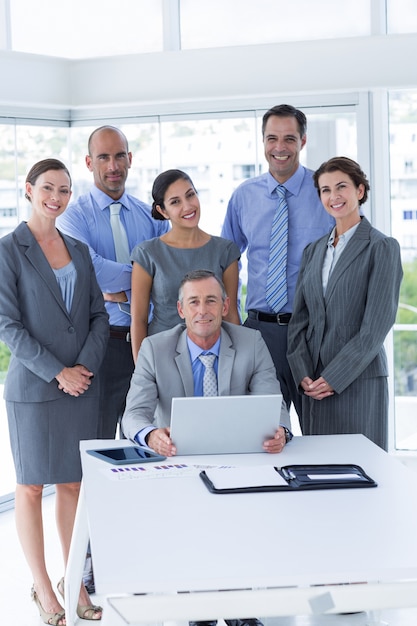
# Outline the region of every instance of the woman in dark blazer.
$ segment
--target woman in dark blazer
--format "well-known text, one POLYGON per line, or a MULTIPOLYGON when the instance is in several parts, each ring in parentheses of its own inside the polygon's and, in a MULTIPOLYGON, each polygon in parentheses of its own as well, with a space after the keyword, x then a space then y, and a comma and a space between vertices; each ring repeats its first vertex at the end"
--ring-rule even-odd
MULTIPOLYGON (((26 179, 26 196, 33 208, 28 223, 22 222, 12 233, 0 239, 0 338, 11 350, 11 359, 4 391, 9 425, 10 438, 17 478, 15 504, 16 522, 19 538, 33 577, 32 595, 45 624, 65 625, 65 615, 54 591, 45 564, 41 500, 43 484, 56 483, 56 516, 65 564, 68 556, 81 479, 79 440, 97 437, 98 415, 98 382, 94 378, 104 354, 108 335, 108 320, 87 247, 74 239, 62 235, 55 227, 55 220, 66 208, 71 195, 71 176, 64 164, 54 159, 47 159, 34 164, 26 179)), ((82 586, 78 614, 86 619, 101 619, 101 609, 91 605, 86 590, 82 586)))
POLYGON ((361 216, 359 208, 367 199, 369 184, 365 175, 357 163, 345 157, 336 157, 322 164, 314 175, 314 181, 325 210, 335 218, 336 225, 331 234, 307 246, 303 254, 288 335, 288 358, 295 381, 303 395, 303 408, 301 426, 303 434, 331 434, 362 433, 382 448, 387 449, 388 398, 386 354, 383 345, 386 336, 395 321, 402 273, 399 242, 373 228, 367 219, 361 216))

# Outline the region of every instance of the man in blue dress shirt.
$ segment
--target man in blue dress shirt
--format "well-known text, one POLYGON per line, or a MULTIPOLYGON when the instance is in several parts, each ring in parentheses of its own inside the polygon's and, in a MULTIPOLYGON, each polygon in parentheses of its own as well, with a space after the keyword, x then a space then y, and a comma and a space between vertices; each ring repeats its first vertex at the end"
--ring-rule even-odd
POLYGON ((94 185, 89 192, 70 204, 65 212, 57 221, 58 229, 86 243, 89 247, 99 285, 103 293, 110 323, 110 336, 105 357, 99 373, 101 389, 99 438, 114 438, 118 422, 124 411, 126 397, 134 367, 130 342, 130 315, 129 308, 132 266, 130 262, 121 263, 116 260, 115 245, 110 220, 110 205, 116 202, 121 203, 120 218, 128 237, 129 253, 139 242, 162 235, 168 228, 168 222, 153 220, 150 206, 126 193, 125 185, 132 158, 125 135, 116 127, 104 126, 93 131, 88 142, 87 168, 93 173, 94 185))
POLYGON ((262 128, 265 157, 269 165, 269 172, 244 182, 235 190, 230 199, 221 236, 233 240, 240 248, 241 252, 247 251, 248 275, 246 307, 248 315, 244 325, 260 330, 273 359, 283 395, 289 409, 292 401, 301 417, 301 396, 298 392, 286 358, 287 344, 287 330, 302 253, 305 246, 330 231, 334 223, 322 206, 312 180, 312 171, 299 164, 300 153, 306 143, 306 118, 303 112, 289 105, 277 105, 264 114, 262 128), (288 237, 286 267, 286 301, 278 311, 273 310, 266 300, 266 294, 272 223, 279 200, 277 188, 284 185, 285 198, 288 208, 288 237))

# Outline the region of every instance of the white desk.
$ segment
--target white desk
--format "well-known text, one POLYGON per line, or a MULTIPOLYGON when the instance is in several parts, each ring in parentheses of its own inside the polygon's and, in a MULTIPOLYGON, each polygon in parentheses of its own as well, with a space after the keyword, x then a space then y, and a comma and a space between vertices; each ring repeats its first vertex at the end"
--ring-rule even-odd
MULTIPOLYGON (((80 501, 66 581, 68 626, 72 626, 76 596, 74 583, 81 575, 88 538, 86 518, 90 533, 97 593, 109 596, 114 612, 110 624, 117 626, 117 614, 124 615, 120 623, 135 624, 139 621, 317 613, 417 605, 417 476, 361 435, 297 437, 278 455, 263 454, 220 456, 175 457, 166 462, 206 465, 245 465, 304 463, 357 463, 378 482, 378 488, 285 493, 281 492, 223 495, 210 494, 197 475, 143 480, 110 480, 109 465, 87 454, 85 450, 94 447, 110 447, 108 441, 81 442, 85 496, 80 501)), ((127 442, 112 441, 110 445, 122 445, 127 442)), ((104 612, 103 624, 109 623, 104 612)))

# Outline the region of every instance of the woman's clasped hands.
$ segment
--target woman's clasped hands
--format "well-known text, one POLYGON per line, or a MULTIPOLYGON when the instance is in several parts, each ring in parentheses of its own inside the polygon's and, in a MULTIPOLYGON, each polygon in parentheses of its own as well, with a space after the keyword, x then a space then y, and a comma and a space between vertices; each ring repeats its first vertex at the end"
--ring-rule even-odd
POLYGON ((319 377, 318 379, 314 380, 309 377, 305 377, 301 382, 300 385, 306 395, 312 398, 317 400, 321 400, 334 394, 334 390, 332 388, 323 377, 319 377))
POLYGON ((58 382, 58 388, 69 395, 77 397, 83 394, 89 387, 94 374, 81 364, 78 364, 72 367, 64 367, 62 371, 55 377, 58 382))

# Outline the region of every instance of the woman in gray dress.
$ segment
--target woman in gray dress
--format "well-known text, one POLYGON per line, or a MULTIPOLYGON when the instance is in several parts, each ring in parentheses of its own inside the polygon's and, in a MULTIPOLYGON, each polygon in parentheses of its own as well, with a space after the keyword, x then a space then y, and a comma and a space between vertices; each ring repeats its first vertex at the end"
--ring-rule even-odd
POLYGON ((229 313, 225 319, 230 322, 240 324, 237 306, 239 248, 232 242, 223 238, 209 235, 199 227, 200 213, 200 203, 195 187, 189 176, 181 170, 174 169, 163 172, 154 181, 152 192, 153 199, 152 216, 159 220, 171 220, 171 229, 160 237, 145 241, 137 245, 132 252, 131 258, 133 262, 131 305, 131 336, 133 357, 135 361, 142 341, 146 336, 169 329, 182 322, 177 311, 178 288, 184 275, 190 271, 198 269, 212 270, 223 282, 230 301, 229 313), (153 316, 148 327, 148 313, 151 300, 153 305, 153 316))
MULTIPOLYGON (((81 479, 79 440, 97 437, 98 415, 98 382, 94 378, 104 354, 108 335, 108 321, 87 246, 60 233, 55 226, 56 217, 64 212, 71 195, 71 177, 65 165, 56 159, 47 159, 34 164, 26 178, 26 198, 31 202, 32 210, 30 218, 0 240, 0 338, 10 349, 11 357, 4 393, 8 417, 11 447, 16 471, 15 513, 18 535, 33 577, 32 596, 45 623, 61 626, 65 624, 65 613, 54 591, 46 569, 42 513, 42 492, 44 484, 56 483, 56 517, 65 565, 68 556, 81 479)), ((81 587, 77 614, 85 619, 101 619, 101 608, 92 605, 84 586, 81 587)), ((62 579, 57 589, 63 593, 62 579)))

